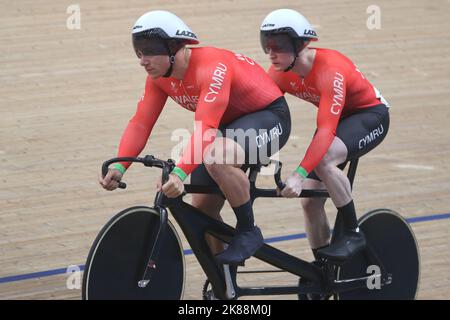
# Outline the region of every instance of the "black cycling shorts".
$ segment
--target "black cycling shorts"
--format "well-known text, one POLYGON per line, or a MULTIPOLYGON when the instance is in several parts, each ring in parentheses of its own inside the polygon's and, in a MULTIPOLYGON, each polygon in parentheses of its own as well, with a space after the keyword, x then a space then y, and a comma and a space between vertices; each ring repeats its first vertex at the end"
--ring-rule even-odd
MULTIPOLYGON (((362 109, 340 120, 335 135, 343 141, 347 148, 348 152, 346 161, 338 166, 339 168, 343 170, 349 160, 355 159, 360 157, 367 153, 379 145, 383 141, 389 130, 389 109, 385 104, 380 104, 375 106, 362 109)), ((313 170, 307 177, 315 180, 320 180, 313 170)))
MULTIPOLYGON (((234 140, 242 147, 245 152, 245 160, 243 168, 248 168, 249 165, 258 164, 266 164, 270 162, 270 156, 279 151, 287 143, 291 130, 291 121, 289 108, 284 97, 280 97, 264 109, 243 116, 226 125, 222 125, 218 128, 222 136, 234 140)), ((202 164, 191 173, 191 184, 200 185, 216 186, 215 181, 211 178, 204 165, 202 164)))

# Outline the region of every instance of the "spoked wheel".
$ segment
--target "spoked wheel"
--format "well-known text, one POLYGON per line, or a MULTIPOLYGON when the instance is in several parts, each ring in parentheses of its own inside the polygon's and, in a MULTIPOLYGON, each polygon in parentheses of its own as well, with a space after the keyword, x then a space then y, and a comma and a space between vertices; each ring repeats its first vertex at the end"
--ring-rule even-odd
POLYGON ((163 244, 157 258, 155 273, 146 287, 139 287, 138 282, 142 277, 144 272, 160 226, 160 215, 157 210, 146 207, 133 207, 120 212, 105 225, 96 238, 90 250, 86 264, 83 278, 82 299, 158 299, 163 300, 174 299, 181 299, 184 291, 185 273, 185 262, 181 242, 175 229, 169 220, 164 233, 163 244))
POLYGON ((359 226, 366 238, 367 249, 360 254, 355 256, 338 269, 338 280, 352 279, 376 274, 377 269, 381 271, 381 278, 386 279, 386 285, 377 286, 377 280, 370 279, 366 288, 339 293, 339 299, 399 299, 404 300, 415 299, 418 290, 420 270, 420 261, 417 243, 414 235, 408 223, 397 213, 388 209, 376 209, 364 215, 359 221, 359 226))

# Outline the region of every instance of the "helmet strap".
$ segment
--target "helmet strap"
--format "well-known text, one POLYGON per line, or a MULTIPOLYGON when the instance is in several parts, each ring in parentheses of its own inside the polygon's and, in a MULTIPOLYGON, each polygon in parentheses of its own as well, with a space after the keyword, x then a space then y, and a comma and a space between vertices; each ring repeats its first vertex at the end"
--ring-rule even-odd
POLYGON ((163 77, 168 78, 166 77, 170 77, 170 74, 171 76, 173 70, 173 66, 175 62, 175 55, 171 54, 169 57, 169 61, 170 65, 167 71, 163 76, 163 77))
POLYGON ((293 38, 292 40, 293 50, 294 58, 292 62, 284 71, 284 72, 288 72, 289 71, 295 66, 299 52, 298 53, 297 43, 293 38))
POLYGON ((302 47, 299 51, 298 48, 298 42, 297 42, 293 39, 292 38, 293 48, 293 52, 294 58, 292 62, 284 71, 285 72, 287 72, 291 70, 295 65, 299 54, 306 46, 303 41, 302 43, 302 47))
POLYGON ((297 55, 295 55, 294 58, 293 62, 283 71, 286 72, 287 72, 291 70, 295 65, 297 59, 297 55))
POLYGON ((173 71, 173 67, 175 62, 175 57, 176 51, 174 54, 172 51, 168 43, 169 42, 165 42, 165 43, 167 50, 169 58, 169 61, 170 65, 167 71, 163 76, 164 78, 170 77, 173 71))

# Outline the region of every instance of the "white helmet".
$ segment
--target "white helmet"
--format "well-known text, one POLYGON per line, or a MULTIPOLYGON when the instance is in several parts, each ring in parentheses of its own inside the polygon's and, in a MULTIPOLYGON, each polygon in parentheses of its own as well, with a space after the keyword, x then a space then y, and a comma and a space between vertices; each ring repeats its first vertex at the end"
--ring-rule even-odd
POLYGON ((314 41, 319 39, 315 31, 303 15, 294 10, 288 9, 278 9, 268 14, 263 21, 260 28, 260 39, 263 50, 268 53, 272 50, 281 53, 292 53, 294 58, 290 65, 283 70, 286 72, 292 69, 295 65, 299 52, 302 51, 305 46, 305 41, 314 41))
POLYGON ((169 59, 170 65, 163 77, 169 77, 172 73, 176 54, 186 43, 191 44, 198 44, 199 42, 196 36, 188 26, 177 16, 167 11, 158 10, 148 12, 141 16, 134 25, 132 31, 132 38, 133 46, 138 57, 140 52, 144 55, 168 55, 169 59))
POLYGON ((270 34, 288 34, 291 38, 304 39, 315 41, 318 40, 318 36, 313 28, 306 18, 298 12, 294 10, 288 9, 278 9, 268 14, 263 21, 260 28, 261 33, 270 34))
POLYGON ((184 40, 190 44, 198 44, 199 42, 196 36, 188 26, 177 16, 171 12, 160 10, 148 12, 141 16, 136 22, 133 27, 132 32, 133 35, 143 33, 145 32, 149 37, 150 35, 159 37, 163 39, 175 39, 184 40))

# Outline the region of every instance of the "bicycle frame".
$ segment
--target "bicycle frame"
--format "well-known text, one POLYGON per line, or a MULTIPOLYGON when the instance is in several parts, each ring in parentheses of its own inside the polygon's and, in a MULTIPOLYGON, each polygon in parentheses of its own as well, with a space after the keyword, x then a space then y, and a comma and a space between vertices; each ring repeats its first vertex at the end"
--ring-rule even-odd
MULTIPOLYGON (((205 235, 209 234, 222 241, 229 243, 235 232, 234 228, 224 223, 211 218, 194 207, 183 201, 182 196, 174 199, 167 198, 162 192, 158 192, 154 202, 154 207, 160 214, 160 226, 157 238, 149 258, 143 278, 139 281, 138 285, 144 287, 151 281, 152 271, 156 269, 158 253, 162 246, 161 240, 167 224, 168 214, 166 209, 168 208, 179 225, 189 243, 191 248, 212 286, 215 296, 220 299, 228 299, 225 276, 222 266, 217 263, 205 239, 205 235)), ((282 270, 308 280, 308 285, 259 287, 260 288, 238 288, 238 296, 249 295, 272 295, 310 293, 322 293, 326 291, 340 292, 364 286, 367 278, 354 279, 349 281, 342 281, 338 283, 330 283, 327 272, 313 264, 284 252, 265 243, 255 254, 254 257, 282 270)), ((144 158, 115 158, 104 163, 103 170, 105 176, 108 166, 112 163, 122 161, 142 162, 146 166, 155 166, 163 169, 163 182, 167 180, 168 176, 174 165, 172 160, 167 162, 156 159, 151 155, 144 158)), ((275 189, 261 189, 256 187, 256 179, 261 166, 251 166, 249 174, 251 202, 258 198, 272 198, 281 197, 275 189)), ((220 189, 216 187, 192 185, 188 184, 185 187, 185 194, 191 193, 210 194, 221 194, 220 189)), ((324 190, 303 190, 300 197, 329 197, 328 193, 324 190)), ((351 161, 347 175, 352 186, 355 175, 358 159, 351 161)), ((277 166, 274 176, 277 185, 282 189, 281 174, 281 163, 274 162, 277 166)), ((336 219, 335 230, 339 230, 340 219, 336 219)), ((121 188, 127 187, 123 182, 121 188)))
MULTIPOLYGON (((205 234, 209 233, 215 237, 225 242, 229 242, 235 233, 235 229, 224 223, 211 218, 202 213, 197 209, 190 205, 180 200, 176 199, 167 204, 173 216, 181 228, 203 270, 213 285, 215 296, 221 299, 225 299, 226 286, 223 271, 215 260, 205 239, 205 234)), ((288 272, 310 279, 318 283, 322 280, 322 271, 317 267, 309 263, 270 246, 266 244, 253 256, 263 261, 288 272)), ((285 294, 298 292, 297 286, 288 292, 284 292, 285 294)), ((280 294, 280 289, 274 290, 266 294, 280 294)))

